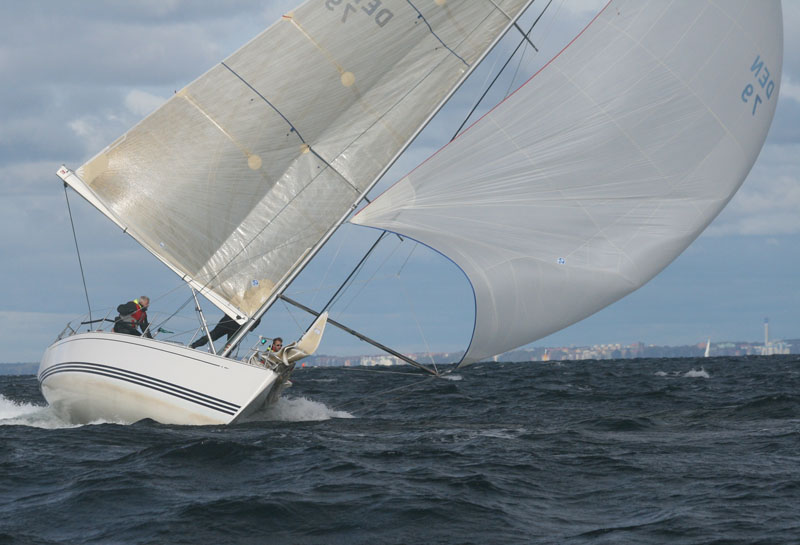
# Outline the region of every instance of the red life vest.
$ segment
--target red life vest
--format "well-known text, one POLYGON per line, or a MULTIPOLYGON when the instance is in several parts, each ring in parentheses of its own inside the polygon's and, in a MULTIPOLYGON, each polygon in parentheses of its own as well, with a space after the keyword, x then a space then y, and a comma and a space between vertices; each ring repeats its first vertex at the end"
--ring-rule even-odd
POLYGON ((131 324, 134 328, 138 325, 142 323, 146 320, 146 312, 143 306, 138 302, 138 298, 133 301, 137 308, 136 311, 122 318, 128 318, 131 320, 131 324))

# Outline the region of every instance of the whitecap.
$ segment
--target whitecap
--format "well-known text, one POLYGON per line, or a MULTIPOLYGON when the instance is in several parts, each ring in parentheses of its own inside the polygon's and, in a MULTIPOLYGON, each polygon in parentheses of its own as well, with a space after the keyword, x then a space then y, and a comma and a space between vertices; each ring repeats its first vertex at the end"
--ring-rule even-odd
POLYGON ((351 414, 345 411, 339 411, 330 408, 323 403, 311 400, 304 397, 292 398, 281 397, 275 404, 251 416, 247 421, 262 420, 289 421, 289 422, 310 421, 321 421, 328 420, 332 418, 355 418, 351 414))
POLYGON ((711 377, 708 373, 702 366, 700 370, 692 369, 684 374, 683 376, 689 378, 705 378, 707 379, 711 377))
POLYGON ((26 403, 19 403, 0 395, 0 421, 8 419, 15 418, 41 410, 43 406, 26 403))
POLYGON ((55 429, 73 427, 77 426, 61 419, 50 407, 27 403, 20 403, 6 398, 0 394, 0 426, 9 425, 17 425, 34 427, 48 429, 55 429))
POLYGON ((517 439, 521 435, 528 431, 524 428, 514 428, 510 429, 504 428, 500 428, 496 429, 489 429, 476 433, 480 436, 501 439, 517 439))
POLYGON ((662 371, 658 371, 654 373, 655 376, 664 377, 669 375, 666 372, 662 371))

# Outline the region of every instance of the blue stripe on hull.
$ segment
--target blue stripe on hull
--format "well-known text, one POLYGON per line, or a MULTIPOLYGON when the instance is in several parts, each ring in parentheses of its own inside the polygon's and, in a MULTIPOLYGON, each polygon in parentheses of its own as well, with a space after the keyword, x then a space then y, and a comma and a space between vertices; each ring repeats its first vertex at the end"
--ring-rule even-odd
POLYGON ((239 405, 168 382, 146 375, 106 365, 87 363, 70 362, 57 364, 47 369, 38 377, 40 385, 50 376, 61 373, 85 373, 103 376, 127 382, 151 389, 230 415, 234 415, 240 409, 239 405))

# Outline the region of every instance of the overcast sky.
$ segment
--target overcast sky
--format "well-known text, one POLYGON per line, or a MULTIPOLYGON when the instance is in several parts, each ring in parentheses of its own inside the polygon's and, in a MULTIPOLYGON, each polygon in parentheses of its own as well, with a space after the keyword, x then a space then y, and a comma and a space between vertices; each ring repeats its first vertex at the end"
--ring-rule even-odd
MULTIPOLYGON (((62 163, 75 169, 184 86, 223 59, 291 8, 295 2, 242 0, 130 0, 8 0, 0 3, 0 222, 0 347, 0 362, 36 361, 68 321, 86 312, 87 307, 62 185, 54 173, 62 163)), ((800 75, 800 38, 786 29, 782 90, 769 138, 747 181, 725 210, 687 251, 645 287, 584 321, 535 343, 544 346, 642 342, 656 344, 686 344, 717 340, 763 340, 763 319, 769 317, 772 338, 800 338, 800 75)), ((408 243, 387 241, 349 292, 334 307, 335 317, 402 351, 457 350, 467 347, 472 325, 471 293, 462 275, 438 257, 408 243)), ((92 307, 97 314, 144 293, 153 296, 153 313, 172 313, 189 295, 176 276, 71 191, 70 198, 92 307)), ((319 309, 374 234, 347 225, 288 293, 319 309)), ((554 2, 533 37, 542 50, 538 57, 527 52, 516 72, 499 86, 503 93, 517 85, 577 33, 601 1, 554 2)), ((463 119, 462 108, 474 100, 499 55, 491 57, 377 189, 394 181, 444 143, 463 119)), ((293 339, 308 323, 309 317, 279 306, 258 332, 293 339)), ((330 331, 319 352, 333 354, 375 353, 374 349, 344 335, 330 331)), ((784 1, 784 28, 795 29, 800 25, 800 0, 784 1)), ((206 313, 213 322, 221 313, 207 304, 206 313)))

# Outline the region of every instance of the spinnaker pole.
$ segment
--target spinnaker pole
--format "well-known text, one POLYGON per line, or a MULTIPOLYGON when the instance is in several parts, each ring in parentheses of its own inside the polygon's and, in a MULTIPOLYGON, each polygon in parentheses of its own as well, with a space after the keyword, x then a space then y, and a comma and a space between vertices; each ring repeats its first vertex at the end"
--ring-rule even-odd
MULTIPOLYGON (((328 317, 326 322, 368 343, 411 365, 435 376, 440 376, 439 372, 424 365, 352 329, 328 317)), ((281 295, 280 299, 290 304, 315 316, 322 314, 292 299, 285 295, 281 295)))

